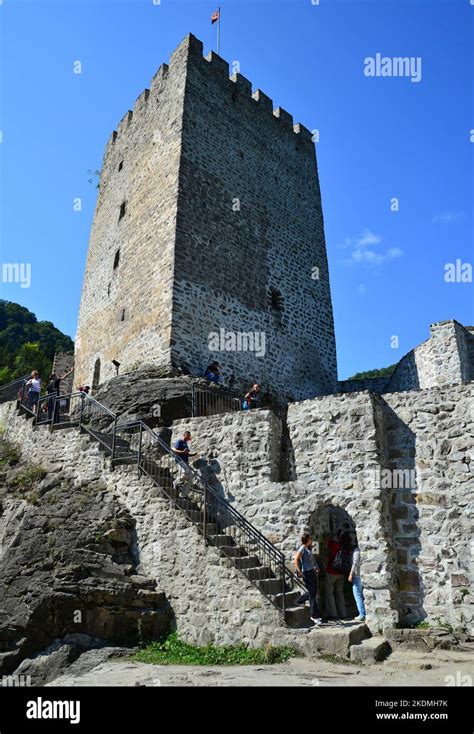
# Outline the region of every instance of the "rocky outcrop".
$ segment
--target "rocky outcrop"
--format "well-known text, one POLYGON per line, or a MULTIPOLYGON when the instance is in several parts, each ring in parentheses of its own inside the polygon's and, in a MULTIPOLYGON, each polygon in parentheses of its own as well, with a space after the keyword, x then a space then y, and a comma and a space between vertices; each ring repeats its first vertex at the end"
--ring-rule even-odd
MULTIPOLYGON (((172 370, 165 368, 146 367, 119 376, 102 384, 94 396, 100 402, 104 404, 124 422, 140 419, 145 421, 150 427, 165 426, 170 426, 175 419, 191 415, 192 403, 192 384, 200 381, 182 374, 181 370, 172 370)), ((201 380, 203 384, 207 384, 205 380, 201 380)))
POLYGON ((137 573, 138 558, 135 546, 135 523, 129 513, 106 488, 101 479, 86 477, 81 480, 60 464, 49 470, 20 459, 14 466, 6 464, 0 478, 0 672, 9 673, 16 669, 21 661, 50 645, 54 640, 77 634, 121 644, 134 644, 141 638, 156 638, 170 629, 171 613, 164 594, 156 590, 154 581, 137 573))

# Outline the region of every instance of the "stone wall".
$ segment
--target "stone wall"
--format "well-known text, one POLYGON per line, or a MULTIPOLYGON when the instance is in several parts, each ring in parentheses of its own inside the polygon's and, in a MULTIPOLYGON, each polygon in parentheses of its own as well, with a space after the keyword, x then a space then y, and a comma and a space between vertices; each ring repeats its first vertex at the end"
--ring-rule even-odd
POLYGON ((430 326, 431 337, 405 355, 398 363, 392 375, 385 377, 346 380, 338 382, 338 391, 343 393, 356 392, 367 389, 380 394, 412 390, 418 390, 471 382, 474 378, 474 328, 466 327, 454 320, 435 323, 430 326))
MULTIPOLYGON (((291 631, 282 629, 283 619, 279 611, 240 573, 212 547, 206 546, 196 527, 167 500, 163 499, 154 485, 145 477, 138 478, 136 469, 123 467, 110 471, 110 464, 98 447, 76 429, 52 432, 41 426, 32 431, 31 422, 18 416, 13 403, 0 404, 0 422, 5 429, 3 438, 20 446, 24 458, 51 471, 59 471, 75 486, 91 484, 91 491, 96 491, 95 486, 99 483, 104 502, 112 499, 126 507, 134 521, 136 534, 135 551, 138 570, 146 576, 155 580, 171 605, 176 625, 181 637, 191 643, 206 644, 211 641, 219 644, 248 643, 251 647, 273 642, 290 644, 291 631)), ((2 525, 0 520, 0 545, 2 525)))
POLYGON ((391 494, 391 514, 397 559, 397 588, 396 603, 401 619, 409 622, 425 618, 447 620, 456 626, 464 626, 473 620, 472 571, 472 541, 474 498, 474 478, 472 460, 474 453, 474 384, 405 393, 386 394, 381 401, 385 443, 385 465, 390 472, 393 486, 386 488, 391 494))
MULTIPOLYGON (((70 371, 74 366, 74 355, 65 353, 57 353, 54 357, 52 368, 52 372, 61 377, 70 371)), ((74 372, 60 382, 60 394, 65 395, 71 394, 74 389, 74 372)))
POLYGON ((387 519, 389 498, 376 483, 377 473, 371 470, 380 465, 381 439, 374 419, 374 399, 369 393, 322 397, 289 406, 288 421, 292 481, 276 481, 280 468, 278 452, 281 445, 282 428, 280 421, 269 411, 263 410, 176 422, 173 427, 173 440, 187 427, 194 436, 193 449, 201 455, 195 463, 209 483, 231 502, 263 533, 283 551, 290 563, 302 532, 310 528, 319 542, 323 558, 326 551, 325 541, 340 528, 356 530, 364 557, 364 580, 368 605, 368 619, 375 627, 391 623, 395 617, 391 602, 393 566, 392 540, 387 519))
POLYGON ((111 360, 120 362, 122 371, 134 366, 150 363, 158 366, 170 364, 170 353, 175 230, 178 181, 181 146, 183 100, 186 71, 186 48, 179 47, 169 65, 163 64, 154 77, 149 88, 139 96, 132 111, 127 112, 106 145, 100 179, 100 187, 90 239, 81 300, 75 349, 76 359, 76 383, 93 385, 113 377, 116 372, 111 360), (95 365, 100 367, 94 380, 95 365), (126 210, 121 217, 122 204, 126 210))
POLYGON ((285 397, 302 398, 336 390, 336 361, 334 331, 321 201, 315 150, 309 131, 293 124, 293 117, 280 107, 274 111, 272 101, 258 89, 252 96, 252 83, 239 73, 229 79, 229 65, 214 53, 203 59, 202 45, 194 39, 188 71, 184 106, 182 155, 178 209, 173 316, 174 358, 195 374, 201 374, 210 359, 222 361, 226 377, 235 374, 238 385, 258 381, 285 397), (209 332, 221 332, 234 334, 251 333, 265 334, 265 354, 258 355, 253 351, 208 351, 209 332), (268 297, 273 288, 279 295, 282 309, 272 308, 268 297))
POLYGON ((414 623, 426 618, 464 627, 472 623, 472 597, 470 592, 472 517, 474 502, 474 479, 468 462, 474 452, 474 412, 472 384, 390 394, 381 397, 368 393, 328 396, 288 406, 290 481, 275 481, 281 470, 278 455, 282 432, 279 420, 267 410, 175 422, 173 429, 174 438, 187 427, 193 432, 193 447, 201 456, 196 462, 207 481, 226 497, 257 527, 291 557, 301 532, 309 527, 321 542, 321 551, 324 555, 324 540, 340 526, 357 533, 363 556, 363 572, 369 619, 384 624, 394 616, 402 623, 414 623))
POLYGON ((239 74, 229 79, 228 63, 214 54, 202 57, 202 43, 190 34, 174 52, 168 66, 163 64, 148 90, 139 97, 132 112, 127 113, 106 147, 84 281, 76 344, 76 381, 92 384, 96 366, 96 384, 114 376, 113 358, 127 371, 133 364, 174 365, 199 376, 214 357, 223 363, 225 377, 235 376, 236 386, 258 381, 285 397, 299 398, 335 391, 337 376, 334 330, 321 201, 314 143, 310 132, 299 125, 294 126, 292 117, 258 90, 252 95, 251 83, 239 74), (210 333, 222 333, 225 343, 209 348, 210 333), (244 339, 233 346, 231 340, 244 339))

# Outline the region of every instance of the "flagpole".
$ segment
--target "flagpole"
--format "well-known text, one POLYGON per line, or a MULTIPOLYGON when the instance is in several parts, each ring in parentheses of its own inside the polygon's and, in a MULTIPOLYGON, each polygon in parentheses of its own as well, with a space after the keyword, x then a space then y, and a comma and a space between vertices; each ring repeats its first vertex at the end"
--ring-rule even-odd
POLYGON ((221 26, 221 9, 220 5, 218 10, 219 14, 218 22, 217 37, 217 54, 220 55, 220 46, 221 26))

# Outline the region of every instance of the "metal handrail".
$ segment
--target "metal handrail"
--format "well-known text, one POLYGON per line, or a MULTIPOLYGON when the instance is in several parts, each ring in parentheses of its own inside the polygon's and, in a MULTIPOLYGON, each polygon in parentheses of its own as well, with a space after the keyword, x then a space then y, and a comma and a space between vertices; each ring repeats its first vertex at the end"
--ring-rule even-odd
MULTIPOLYGON (((156 442, 184 468, 188 471, 192 473, 195 481, 202 487, 201 492, 207 491, 215 501, 225 506, 230 513, 239 523, 241 527, 245 527, 252 536, 266 546, 269 551, 275 555, 278 560, 285 560, 284 554, 280 551, 259 531, 237 510, 226 500, 218 495, 211 486, 204 481, 197 471, 181 460, 165 442, 149 427, 141 421, 137 421, 135 425, 142 425, 142 429, 151 434, 156 442)), ((127 427, 132 427, 133 424, 128 424, 127 427)))
MULTIPOLYGON (((147 433, 164 453, 173 459, 182 471, 191 473, 194 493, 204 498, 203 525, 203 534, 212 543, 212 533, 207 533, 207 510, 210 506, 224 508, 234 527, 240 529, 251 543, 258 545, 262 554, 271 559, 280 570, 281 578, 282 605, 281 611, 285 612, 286 604, 286 584, 304 588, 304 584, 292 571, 287 565, 284 553, 278 549, 234 507, 224 498, 217 494, 213 488, 204 480, 196 470, 183 461, 163 439, 151 428, 140 420, 119 424, 117 415, 108 408, 87 394, 79 391, 68 395, 54 396, 54 400, 68 400, 82 396, 79 419, 73 423, 85 430, 109 452, 114 460, 117 434, 124 431, 139 429, 139 441, 138 450, 130 449, 135 464, 135 453, 138 469, 146 474, 160 487, 159 481, 147 470, 147 462, 142 452, 142 436, 147 433), (111 424, 105 432, 110 436, 110 443, 99 437, 99 431, 95 432, 84 421, 84 405, 90 402, 94 407, 111 418, 111 424)), ((56 423, 56 410, 54 409, 51 427, 56 423)))
POLYGON ((2 385, 0 385, 0 391, 4 390, 16 384, 22 383, 28 380, 29 376, 30 375, 26 375, 26 376, 19 378, 17 378, 13 381, 9 383, 2 385))

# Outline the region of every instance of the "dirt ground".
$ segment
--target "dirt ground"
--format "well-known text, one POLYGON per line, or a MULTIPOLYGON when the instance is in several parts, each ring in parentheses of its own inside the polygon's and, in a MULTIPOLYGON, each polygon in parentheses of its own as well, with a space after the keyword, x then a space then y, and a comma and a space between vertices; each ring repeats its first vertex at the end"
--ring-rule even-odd
POLYGON ((422 653, 407 651, 395 651, 385 662, 363 666, 346 663, 332 662, 321 659, 293 658, 285 663, 276 665, 213 667, 200 666, 154 665, 133 662, 127 659, 112 659, 101 663, 90 670, 77 674, 66 674, 52 682, 49 686, 208 686, 212 687, 279 686, 415 686, 472 686, 474 674, 474 653, 467 651, 449 651, 437 650, 430 653, 422 653))

